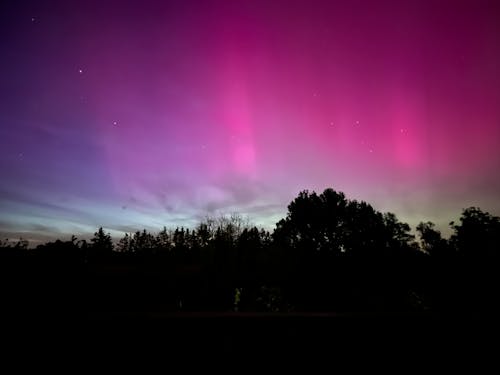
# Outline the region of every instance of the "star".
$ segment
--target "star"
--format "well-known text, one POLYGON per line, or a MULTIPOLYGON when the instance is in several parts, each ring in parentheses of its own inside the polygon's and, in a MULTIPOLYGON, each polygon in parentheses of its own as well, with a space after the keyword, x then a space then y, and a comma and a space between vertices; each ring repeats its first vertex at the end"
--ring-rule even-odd
POLYGON ((79 74, 83 74, 83 70, 81 69, 78 70, 79 74))
POLYGON ((113 124, 114 125, 116 126, 117 125, 117 121, 114 121, 113 124))

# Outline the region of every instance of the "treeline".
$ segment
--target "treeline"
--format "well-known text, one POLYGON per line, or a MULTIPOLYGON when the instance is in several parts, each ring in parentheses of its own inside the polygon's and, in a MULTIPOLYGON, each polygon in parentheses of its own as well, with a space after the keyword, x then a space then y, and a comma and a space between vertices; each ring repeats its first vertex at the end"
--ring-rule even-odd
POLYGON ((13 286, 11 298, 19 302, 19 298, 32 307, 49 306, 70 306, 85 311, 254 311, 281 312, 304 311, 367 312, 407 311, 418 312, 496 312, 498 254, 500 247, 500 218, 473 207, 464 210, 458 223, 450 223, 454 233, 446 240, 431 222, 421 223, 416 228, 418 238, 411 234, 410 225, 399 221, 394 214, 377 212, 369 203, 347 199, 343 193, 328 189, 321 193, 303 191, 289 204, 287 216, 278 222, 272 233, 251 225, 238 215, 207 219, 194 228, 164 229, 155 235, 145 230, 127 234, 116 242, 100 227, 89 242, 72 237, 70 241, 55 241, 29 249, 25 240, 13 245, 4 242, 1 249, 3 276, 9 284, 23 289, 23 298, 13 286))

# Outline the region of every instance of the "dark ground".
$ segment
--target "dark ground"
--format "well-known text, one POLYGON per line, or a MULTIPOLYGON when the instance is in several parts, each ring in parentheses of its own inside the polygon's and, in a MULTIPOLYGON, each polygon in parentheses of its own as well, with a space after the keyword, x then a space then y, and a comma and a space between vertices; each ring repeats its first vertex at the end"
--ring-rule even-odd
MULTIPOLYGON (((18 363, 25 363, 25 356, 32 358, 41 357, 45 361, 68 359, 73 363, 88 364, 103 360, 124 365, 144 357, 167 366, 168 360, 183 361, 187 365, 197 364, 203 358, 224 362, 237 359, 242 367, 270 359, 293 367, 296 361, 306 361, 312 358, 327 359, 334 368, 336 362, 347 362, 354 366, 394 364, 396 360, 404 362, 406 367, 429 366, 435 361, 456 365, 473 359, 477 364, 495 362, 498 355, 498 325, 495 311, 467 309, 404 311, 393 310, 377 311, 319 311, 267 312, 236 312, 228 310, 175 311, 170 303, 158 303, 157 299, 169 282, 155 286, 158 279, 154 272, 129 272, 126 267, 113 265, 83 266, 79 264, 63 267, 58 264, 11 259, 1 264, 2 290, 1 334, 3 351, 2 358, 24 358, 18 363)), ((199 273, 195 266, 190 272, 199 273)))

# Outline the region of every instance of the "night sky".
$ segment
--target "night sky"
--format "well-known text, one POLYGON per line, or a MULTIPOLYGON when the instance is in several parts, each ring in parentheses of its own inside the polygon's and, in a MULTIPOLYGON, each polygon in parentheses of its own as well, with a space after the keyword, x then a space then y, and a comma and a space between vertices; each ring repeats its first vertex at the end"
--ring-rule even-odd
POLYGON ((348 197, 367 201, 380 211, 391 211, 414 227, 421 220, 432 220, 448 235, 448 222, 460 217, 461 209, 473 205, 500 215, 500 1, 355 1, 185 1, 34 1, 2 0, 0 7, 0 236, 42 240, 92 234, 99 225, 115 235, 144 228, 155 231, 164 226, 193 226, 207 215, 236 212, 247 215, 253 223, 273 229, 274 223, 285 215, 287 204, 303 189, 321 191, 328 186, 346 193, 348 197))

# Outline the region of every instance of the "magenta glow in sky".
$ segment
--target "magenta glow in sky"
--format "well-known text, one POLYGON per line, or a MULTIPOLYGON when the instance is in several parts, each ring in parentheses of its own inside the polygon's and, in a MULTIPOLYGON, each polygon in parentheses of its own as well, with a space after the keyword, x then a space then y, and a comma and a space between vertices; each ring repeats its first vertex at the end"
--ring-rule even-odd
POLYGON ((68 233, 91 233, 98 225, 120 233, 145 227, 154 231, 162 226, 192 225, 208 214, 236 211, 248 215, 256 223, 270 227, 286 213, 286 206, 300 190, 332 188, 346 192, 348 197, 370 201, 378 210, 395 212, 401 219, 413 225, 422 220, 433 220, 446 232, 447 223, 460 215, 461 209, 475 204, 493 213, 500 214, 500 9, 496 1, 264 1, 6 1, 1 4, 0 135, 0 233, 34 239, 58 237, 68 233))

